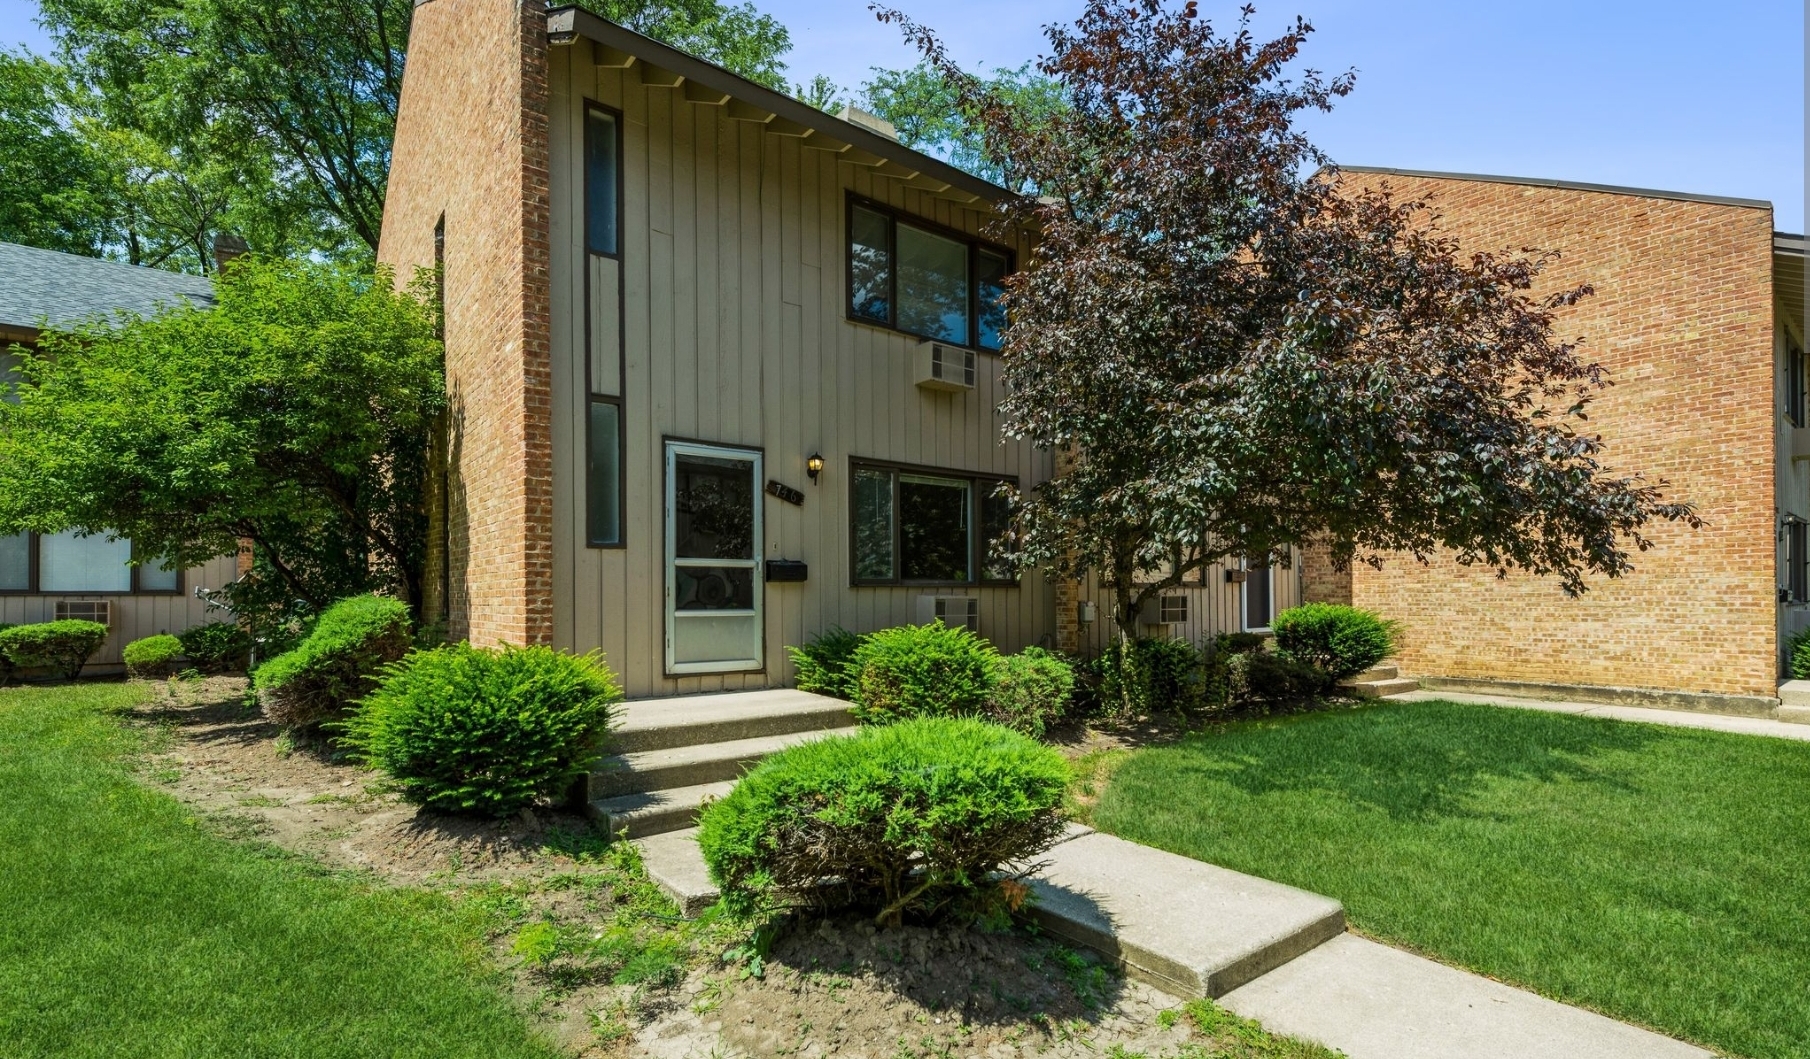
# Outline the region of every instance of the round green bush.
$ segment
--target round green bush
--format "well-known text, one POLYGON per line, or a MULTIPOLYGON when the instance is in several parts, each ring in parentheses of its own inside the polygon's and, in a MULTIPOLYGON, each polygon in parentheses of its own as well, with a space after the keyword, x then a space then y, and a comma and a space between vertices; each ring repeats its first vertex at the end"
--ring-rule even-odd
POLYGON ((176 661, 183 656, 182 642, 174 635, 160 634, 131 642, 123 649, 122 656, 128 675, 138 679, 153 679, 169 675, 176 661))
POLYGON ((838 899, 874 913, 877 923, 896 926, 905 914, 929 915, 990 888, 998 872, 1024 865, 1055 843, 1064 826, 1059 810, 1071 771, 1059 753, 1015 732, 974 719, 922 718, 796 746, 765 759, 722 799, 708 806, 700 819, 698 843, 728 912, 738 917, 759 916, 790 900, 823 903, 838 899))
POLYGON ((1133 717, 1148 716, 1164 711, 1187 713, 1205 706, 1209 697, 1201 652, 1188 640, 1148 638, 1113 644, 1096 660, 1101 708, 1110 714, 1133 717))
POLYGON ((587 773, 604 750, 616 703, 624 697, 614 675, 595 655, 573 656, 543 647, 482 649, 462 643, 416 653, 386 669, 380 685, 354 707, 339 729, 341 743, 394 780, 407 800, 438 812, 504 816, 541 798, 563 795, 575 779, 587 773))
POLYGON ((253 683, 266 718, 288 727, 309 728, 336 717, 351 703, 372 690, 384 665, 401 659, 411 648, 411 628, 408 607, 399 601, 371 594, 344 599, 322 612, 309 634, 292 650, 273 658, 258 668, 253 683))
POLYGON ((104 643, 109 633, 107 625, 91 621, 68 619, 46 623, 19 625, 0 631, 0 651, 15 669, 49 669, 71 680, 76 679, 88 660, 104 643))
POLYGON ((183 653, 192 665, 204 673, 215 674, 241 669, 246 663, 253 645, 251 634, 237 625, 223 622, 215 622, 192 627, 179 635, 183 653))
POLYGON ((798 689, 852 701, 856 696, 858 673, 852 664, 854 653, 867 638, 834 625, 805 644, 786 648, 797 672, 796 685, 798 689))
POLYGON ((987 642, 963 628, 949 627, 939 620, 928 625, 901 626, 872 633, 855 649, 850 662, 857 675, 854 714, 865 724, 886 724, 921 716, 970 716, 982 713, 987 705, 997 653, 987 642))
POLYGON ((1033 645, 1018 654, 999 657, 995 664, 987 711, 989 720, 1039 739, 1051 723, 1064 716, 1077 684, 1073 666, 1061 656, 1033 645))
POLYGON ((1278 654, 1284 658, 1319 669, 1333 682, 1363 673, 1394 653, 1398 625, 1366 610, 1350 606, 1324 603, 1309 603, 1285 610, 1275 616, 1271 624, 1278 654))

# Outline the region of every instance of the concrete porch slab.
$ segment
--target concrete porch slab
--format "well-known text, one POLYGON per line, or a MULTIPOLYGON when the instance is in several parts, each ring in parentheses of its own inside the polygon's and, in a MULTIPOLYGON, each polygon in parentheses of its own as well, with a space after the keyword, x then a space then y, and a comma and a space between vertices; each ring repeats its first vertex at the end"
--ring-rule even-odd
POLYGON ((1353 1059, 1711 1059, 1709 1051, 1346 933, 1220 998, 1220 1003, 1237 1014, 1258 1020, 1270 1031, 1306 1038, 1342 1051, 1353 1059))
POLYGON ((1331 899, 1099 833, 1089 833, 1066 840, 1046 854, 1047 868, 1031 882, 1036 899, 1031 911, 1047 932, 1115 959, 1129 975, 1180 995, 1218 997, 1344 932, 1342 905, 1331 899))

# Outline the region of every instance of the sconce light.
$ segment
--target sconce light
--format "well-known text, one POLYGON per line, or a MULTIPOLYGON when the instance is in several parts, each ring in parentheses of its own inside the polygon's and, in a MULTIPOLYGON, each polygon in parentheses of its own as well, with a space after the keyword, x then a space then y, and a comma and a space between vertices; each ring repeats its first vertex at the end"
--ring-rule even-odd
POLYGON ((814 452, 807 459, 806 463, 808 476, 815 485, 825 466, 825 461, 820 453, 814 452))

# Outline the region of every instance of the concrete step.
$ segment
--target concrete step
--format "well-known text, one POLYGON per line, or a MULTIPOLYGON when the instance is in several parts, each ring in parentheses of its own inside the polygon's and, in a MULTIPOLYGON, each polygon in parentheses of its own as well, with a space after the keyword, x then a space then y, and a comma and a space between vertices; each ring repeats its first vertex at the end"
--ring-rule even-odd
POLYGON ((1178 995, 1218 997, 1343 933, 1343 908, 1336 900, 1098 833, 1087 833, 1063 842, 1044 855, 1043 873, 1030 881, 1035 895, 1031 910, 1047 932, 1095 950, 1118 962, 1130 975, 1178 995))
POLYGON ((1778 694, 1780 702, 1783 706, 1798 707, 1810 707, 1810 680, 1788 680, 1779 685, 1778 694))
POLYGON ((644 867, 650 877, 679 907, 684 918, 695 918, 716 902, 720 892, 710 877, 696 842, 697 828, 689 827, 636 839, 634 843, 641 852, 644 867))
POLYGON ((1355 676, 1339 682, 1346 685, 1361 682, 1396 679, 1399 675, 1398 669, 1395 665, 1385 663, 1373 667, 1355 676))
POLYGON ((1416 691, 1419 687, 1418 681, 1409 679, 1395 678, 1393 679, 1360 681, 1343 686, 1360 698, 1375 699, 1416 691))
POLYGON ((587 803, 589 813, 603 824, 612 837, 625 836, 632 839, 684 829, 695 825, 697 814, 705 803, 726 796, 735 785, 731 780, 657 791, 625 794, 594 799, 587 803))
POLYGON ((699 695, 626 702, 621 722, 613 733, 613 747, 618 755, 851 726, 855 724, 848 702, 794 689, 775 689, 762 691, 699 695))
POLYGON ((855 729, 820 729, 785 734, 616 755, 601 760, 589 778, 589 792, 592 799, 639 792, 694 786, 739 778, 747 769, 768 755, 798 744, 847 733, 855 729))
POLYGON ((1802 705, 1782 705, 1776 709, 1776 720, 1791 723, 1810 725, 1810 706, 1802 705))

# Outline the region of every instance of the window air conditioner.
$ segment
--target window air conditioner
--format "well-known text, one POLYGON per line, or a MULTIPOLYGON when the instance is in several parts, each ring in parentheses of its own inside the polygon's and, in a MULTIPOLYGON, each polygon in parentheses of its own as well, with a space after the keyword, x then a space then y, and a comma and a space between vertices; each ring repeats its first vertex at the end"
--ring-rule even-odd
POLYGON ((924 389, 947 392, 965 392, 974 390, 976 378, 976 355, 973 350, 941 342, 925 341, 918 346, 917 386, 924 389))
POLYGON ((1147 625, 1176 625, 1188 623, 1188 597, 1184 595, 1163 595, 1147 599, 1139 610, 1139 623, 1147 625))
POLYGON ((919 624, 930 624, 939 619, 946 625, 952 627, 966 627, 971 633, 979 634, 979 598, 966 596, 926 596, 917 597, 917 616, 919 624))
POLYGON ((57 601, 54 606, 54 620, 80 620, 97 622, 101 624, 111 626, 111 601, 101 600, 88 601, 57 601))

